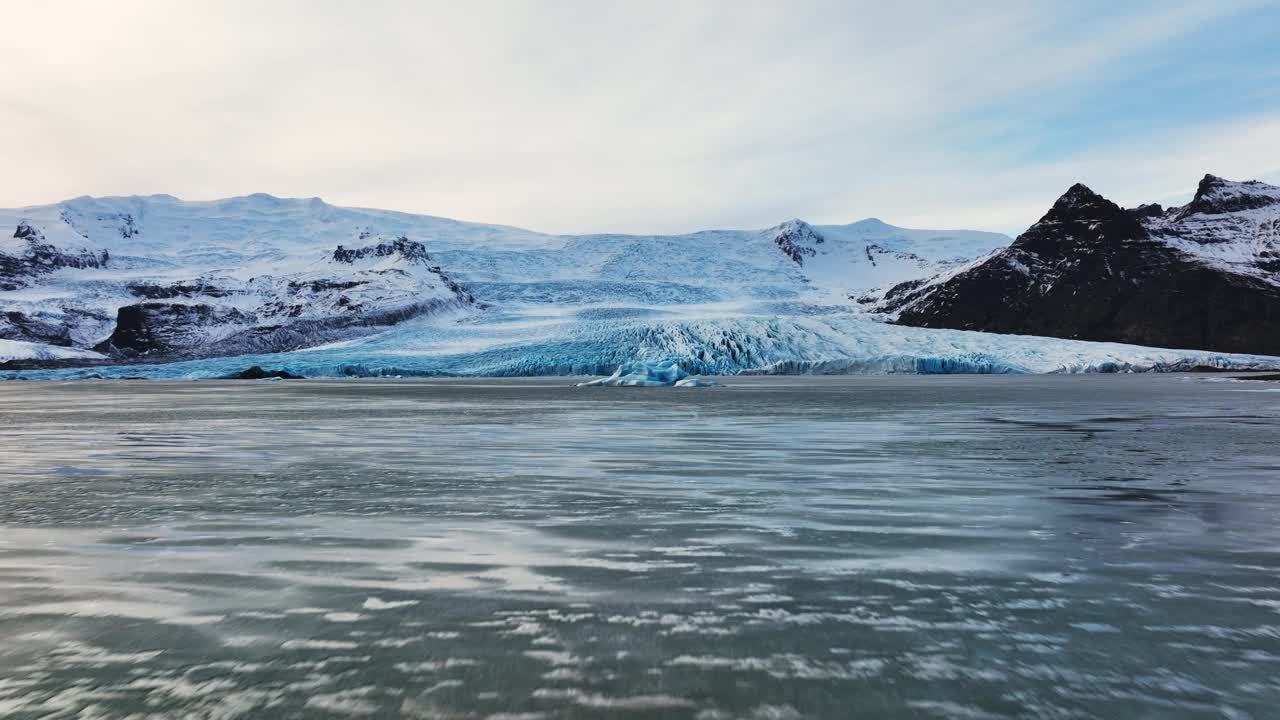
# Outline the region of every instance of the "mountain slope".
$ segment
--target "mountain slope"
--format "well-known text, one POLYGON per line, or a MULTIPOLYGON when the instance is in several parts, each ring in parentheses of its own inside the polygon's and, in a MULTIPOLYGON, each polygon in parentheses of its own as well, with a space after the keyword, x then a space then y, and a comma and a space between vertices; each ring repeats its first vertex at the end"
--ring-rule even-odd
POLYGON ((865 287, 938 271, 953 264, 957 253, 966 258, 1007 242, 1007 237, 986 233, 939 234, 938 257, 931 256, 930 231, 905 230, 875 222, 875 231, 850 241, 850 226, 815 228, 797 219, 762 231, 709 231, 677 236, 550 236, 513 228, 375 210, 336 208, 316 199, 292 200, 253 195, 210 202, 184 202, 172 197, 79 198, 55 205, 0 211, 0 226, 15 229, 0 241, 0 338, 96 351, 122 361, 146 362, 293 350, 370 334, 416 317, 466 318, 490 307, 680 305, 758 301, 848 303, 847 294, 865 287), (807 245, 824 243, 824 233, 836 238, 814 253, 807 245), (914 250, 898 252, 895 243, 914 250))
POLYGON ((773 372, 1018 372, 1187 369, 1199 366, 1246 369, 1280 367, 1274 358, 897 327, 864 309, 892 287, 960 274, 1003 251, 1011 239, 990 232, 906 230, 873 219, 840 226, 813 226, 797 218, 763 230, 713 230, 673 236, 600 235, 554 236, 513 228, 375 210, 333 207, 317 199, 290 200, 256 195, 211 202, 183 202, 171 197, 81 198, 50 206, 0 211, 0 226, 15 228, 0 244, 8 284, 0 290, 0 337, 14 342, 0 349, 0 363, 24 377, 218 377, 256 365, 312 376, 412 374, 521 375, 603 373, 629 360, 674 360, 689 371, 708 373, 773 372))
POLYGON ((904 283, 890 290, 878 309, 895 314, 898 323, 923 327, 962 329, 1233 352, 1280 354, 1280 240, 1280 189, 1257 182, 1234 183, 1207 175, 1190 205, 1166 211, 1154 205, 1126 211, 1080 184, 1069 189, 1042 218, 1006 248, 966 267, 923 281, 904 283))
MULTIPOLYGON (((362 213, 341 213, 317 200, 287 201, 260 195, 210 203, 184 203, 165 195, 146 198, 78 199, 51 206, 0 212, 0 222, 14 223, 13 235, 0 243, 0 338, 95 350, 120 359, 156 360, 293 349, 366 333, 420 314, 469 312, 476 299, 434 263, 423 244, 392 232, 375 232, 359 222, 362 213)), ((427 224, 447 228, 451 222, 431 218, 427 224)))

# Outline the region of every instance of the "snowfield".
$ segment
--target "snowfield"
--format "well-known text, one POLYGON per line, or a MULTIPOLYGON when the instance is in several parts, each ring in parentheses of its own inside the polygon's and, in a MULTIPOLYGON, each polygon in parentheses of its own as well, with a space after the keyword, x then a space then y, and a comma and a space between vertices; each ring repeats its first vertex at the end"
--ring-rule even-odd
POLYGON ((93 377, 210 378, 229 376, 254 365, 314 377, 422 375, 608 375, 628 363, 674 363, 682 373, 709 375, 748 373, 1012 373, 1178 370, 1202 366, 1239 370, 1280 368, 1278 358, 895 326, 865 309, 893 284, 953 273, 1008 245, 1010 238, 990 232, 907 230, 874 219, 841 226, 813 226, 795 219, 764 230, 699 232, 680 236, 546 235, 514 228, 258 195, 211 202, 184 202, 171 197, 80 198, 56 205, 0 211, 0 228, 15 228, 0 243, 0 339, 0 362, 82 360, 94 366, 0 370, 0 377, 59 378, 93 377))
POLYGON ((0 362, 38 360, 42 361, 79 359, 88 360, 102 360, 107 358, 99 353, 72 348, 30 342, 0 339, 0 362))

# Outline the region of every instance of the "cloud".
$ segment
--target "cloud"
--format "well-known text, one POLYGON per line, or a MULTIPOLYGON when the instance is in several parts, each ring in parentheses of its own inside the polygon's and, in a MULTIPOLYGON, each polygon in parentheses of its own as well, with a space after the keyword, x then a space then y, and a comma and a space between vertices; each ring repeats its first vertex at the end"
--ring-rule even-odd
POLYGON ((665 231, 769 225, 791 216, 836 223, 874 214, 891 221, 1011 230, 1033 221, 1065 186, 1080 179, 1112 193, 1178 192, 1207 170, 1244 176, 1275 170, 1232 133, 1266 141, 1280 115, 1280 97, 1259 91, 1252 114, 1194 118, 1170 97, 1168 113, 1117 109, 1132 122, 1120 129, 1083 107, 1121 105, 1135 82, 1204 66, 1187 47, 1235 22, 1259 23, 1257 3, 961 3, 678 3, 509 2, 449 3, 230 2, 201 4, 133 1, 13 3, 7 14, 17 19, 0 54, 0 154, 13 169, 0 178, 0 205, 48 202, 75 195, 166 192, 195 199, 264 192, 564 231, 665 231))

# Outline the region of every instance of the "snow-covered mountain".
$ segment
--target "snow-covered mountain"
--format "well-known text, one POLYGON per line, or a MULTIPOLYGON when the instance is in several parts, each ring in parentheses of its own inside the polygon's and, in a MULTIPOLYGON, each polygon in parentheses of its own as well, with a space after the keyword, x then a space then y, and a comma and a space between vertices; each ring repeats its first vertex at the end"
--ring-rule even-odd
POLYGON ((1009 245, 1009 237, 985 232, 909 230, 871 219, 843 226, 813 226, 795 219, 764 230, 700 232, 673 236, 596 235, 566 236, 387 211, 334 207, 321 201, 254 195, 211 202, 184 202, 172 197, 79 198, 54 205, 0 211, 0 228, 13 228, 0 244, 0 362, 29 376, 76 376, 67 366, 91 364, 103 375, 216 376, 257 364, 293 368, 305 375, 380 374, 597 374, 630 360, 674 360, 697 372, 1037 371, 1194 366, 1269 367, 1279 364, 1266 359, 894 327, 865 310, 894 287, 958 271, 1009 245))
POLYGON ((1068 190, 1039 221, 1007 247, 990 256, 924 280, 907 281, 889 290, 878 309, 896 314, 899 323, 923 327, 952 328, 1223 351, 1280 354, 1280 188, 1257 182, 1232 182, 1208 174, 1190 204, 1166 210, 1155 204, 1125 210, 1079 183, 1068 190))
POLYGON ((184 203, 165 196, 144 198, 78 199, 51 206, 0 212, 0 223, 16 227, 0 249, 0 338, 91 349, 105 356, 139 361, 294 349, 362 334, 418 315, 471 313, 476 300, 437 266, 423 244, 386 228, 375 228, 346 217, 339 225, 325 204, 317 201, 284 201, 262 195, 212 203, 184 203))

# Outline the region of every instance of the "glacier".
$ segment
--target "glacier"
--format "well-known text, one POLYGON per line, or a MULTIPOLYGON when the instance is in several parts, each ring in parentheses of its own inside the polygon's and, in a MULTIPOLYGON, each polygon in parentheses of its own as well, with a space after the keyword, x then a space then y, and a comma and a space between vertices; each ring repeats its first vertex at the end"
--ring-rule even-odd
POLYGON ((688 375, 799 374, 1133 372, 1209 369, 1280 369, 1280 358, 897 326, 872 309, 889 286, 957 271, 1007 246, 1012 239, 992 232, 903 229, 873 218, 845 225, 813 225, 794 219, 764 230, 713 230, 673 236, 615 235, 557 236, 519 229, 377 210, 335 207, 315 198, 297 200, 257 196, 189 203, 172 197, 81 198, 53 205, 0 211, 0 226, 16 228, 0 249, 0 379, 104 378, 207 379, 232 376, 253 366, 311 377, 476 376, 608 376, 633 363, 663 365, 688 375))
POLYGON ((444 320, 411 321, 376 334, 292 352, 245 355, 165 363, 26 370, 6 374, 10 378, 53 379, 141 377, 155 379, 213 379, 235 374, 251 366, 283 370, 306 377, 493 376, 608 376, 627 363, 672 363, 689 375, 781 374, 883 374, 1140 372, 1202 369, 1265 370, 1280 367, 1280 358, 1152 348, 1129 345, 888 325, 864 314, 849 312, 790 316, 755 314, 752 308, 673 307, 622 309, 544 307, 492 312, 460 322, 444 320))

